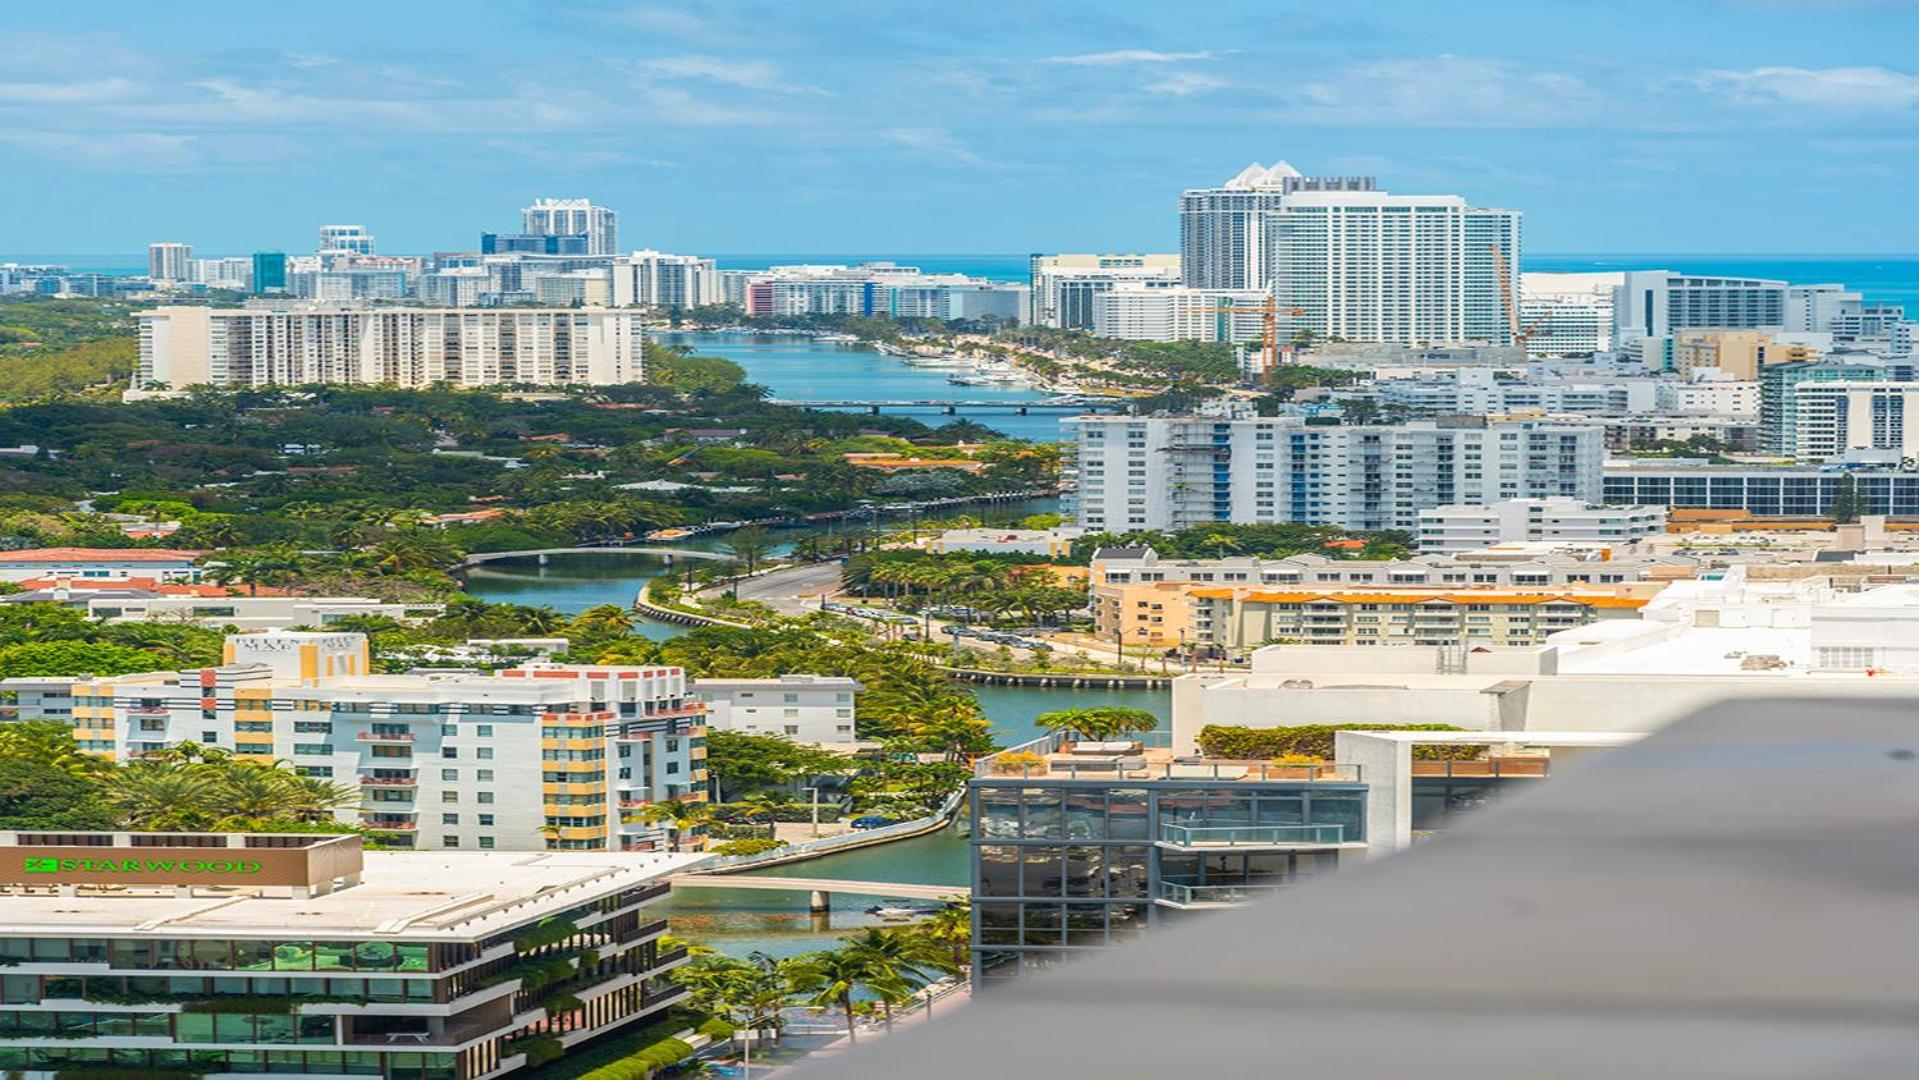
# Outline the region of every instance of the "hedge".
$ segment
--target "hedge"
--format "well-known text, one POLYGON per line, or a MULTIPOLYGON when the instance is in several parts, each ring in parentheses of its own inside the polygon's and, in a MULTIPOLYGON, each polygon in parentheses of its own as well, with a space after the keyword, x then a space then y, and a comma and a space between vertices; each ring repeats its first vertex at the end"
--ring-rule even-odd
POLYGON ((729 840, 714 846, 712 850, 717 854, 730 856, 757 854, 787 846, 787 841, 765 838, 729 840))
MULTIPOLYGON (((1309 757, 1321 761, 1331 761, 1335 751, 1335 732, 1343 731, 1457 731, 1465 729, 1445 724, 1403 724, 1347 723, 1343 724, 1319 724, 1269 728, 1211 725, 1203 727, 1196 738, 1199 749, 1207 757, 1235 760, 1268 760, 1291 756, 1309 757)), ((1414 745, 1413 758, 1424 760, 1475 760, 1485 749, 1480 746, 1414 745)))
POLYGON ((650 1045, 627 1057, 583 1074, 578 1080, 647 1080, 658 1072, 692 1056, 695 1052, 693 1047, 681 1039, 668 1037, 650 1045))
POLYGON ((697 1033, 716 1041, 723 1041, 732 1038, 737 1029, 735 1025, 720 1017, 712 1017, 700 1024, 696 1029, 697 1033))

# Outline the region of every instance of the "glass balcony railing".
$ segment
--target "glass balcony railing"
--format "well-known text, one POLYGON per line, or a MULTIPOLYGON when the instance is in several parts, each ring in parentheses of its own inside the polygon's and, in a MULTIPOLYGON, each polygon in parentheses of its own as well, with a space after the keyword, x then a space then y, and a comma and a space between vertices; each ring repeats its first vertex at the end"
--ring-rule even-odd
POLYGON ((1160 828, 1160 842, 1185 847, 1318 845, 1340 844, 1344 842, 1345 825, 1312 825, 1300 824, 1225 826, 1185 825, 1163 823, 1160 828))
POLYGON ((1291 882, 1244 884, 1192 885, 1161 880, 1156 899, 1181 906, 1229 905, 1246 903, 1267 898, 1287 887, 1291 882))

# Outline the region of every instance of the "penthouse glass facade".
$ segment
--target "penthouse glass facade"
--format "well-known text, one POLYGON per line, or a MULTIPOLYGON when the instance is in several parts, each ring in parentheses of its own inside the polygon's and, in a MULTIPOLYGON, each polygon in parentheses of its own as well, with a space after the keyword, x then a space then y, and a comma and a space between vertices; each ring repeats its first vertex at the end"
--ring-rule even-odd
POLYGON ((1129 940, 1144 930, 1199 910, 1255 900, 1334 868, 1343 852, 1364 849, 1366 790, 1353 767, 1155 765, 1124 759, 1119 768, 1040 768, 1036 775, 980 777, 971 783, 975 971, 982 987, 1012 977, 1022 970, 1055 966, 1082 952, 1129 940))
MULTIPOLYGON (((1743 469, 1734 467, 1650 469, 1636 468, 1608 471, 1604 479, 1605 503, 1616 505, 1655 505, 1672 507, 1746 510, 1757 516, 1818 517, 1829 515, 1844 472, 1833 470, 1761 468, 1743 469)), ((1862 514, 1919 515, 1919 472, 1854 472, 1853 476, 1862 514)))

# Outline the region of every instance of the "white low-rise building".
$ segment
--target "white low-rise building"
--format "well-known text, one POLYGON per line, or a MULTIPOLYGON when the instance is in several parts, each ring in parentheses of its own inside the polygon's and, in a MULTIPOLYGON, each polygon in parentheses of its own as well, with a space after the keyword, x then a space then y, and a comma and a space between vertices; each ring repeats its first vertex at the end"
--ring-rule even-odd
POLYGON ((1663 506, 1606 506, 1573 499, 1511 499, 1485 505, 1447 505, 1418 512, 1418 545, 1423 552, 1463 552, 1515 541, 1568 541, 1618 544, 1623 548, 1642 538, 1665 531, 1667 512, 1663 506))
POLYGON ((296 627, 321 628, 348 618, 381 618, 409 622, 432 618, 443 611, 443 604, 392 604, 370 598, 342 597, 265 597, 235 596, 217 597, 141 595, 82 596, 89 616, 105 622, 176 621, 249 630, 290 629, 296 627))
POLYGON ((1830 700, 1904 701, 1919 693, 1919 589, 1904 584, 1844 594, 1819 579, 1752 583, 1736 565, 1715 577, 1674 583, 1640 610, 1640 619, 1603 621, 1556 633, 1543 644, 1522 647, 1279 645, 1255 651, 1247 673, 1184 675, 1173 682, 1173 750, 1191 752, 1200 729, 1208 724, 1259 727, 1373 722, 1394 724, 1439 723, 1480 731, 1650 731, 1713 704, 1729 701, 1830 700))
POLYGON ((1074 543, 1085 535, 1086 530, 1073 526, 1060 526, 1048 529, 1010 529, 976 528, 947 530, 931 540, 929 550, 937 554, 964 552, 1035 555, 1057 558, 1069 554, 1074 543))
POLYGON ((688 689, 691 697, 705 704, 707 728, 744 734, 782 736, 798 742, 834 749, 851 749, 855 744, 855 714, 857 695, 864 687, 849 677, 796 674, 773 678, 693 679, 688 689))

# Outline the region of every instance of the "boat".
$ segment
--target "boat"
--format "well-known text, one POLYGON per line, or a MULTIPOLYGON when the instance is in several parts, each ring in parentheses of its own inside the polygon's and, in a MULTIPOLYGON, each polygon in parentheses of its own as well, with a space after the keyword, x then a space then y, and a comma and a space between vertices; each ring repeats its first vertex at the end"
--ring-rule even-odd
POLYGON ((866 913, 874 915, 886 921, 909 921, 927 916, 939 909, 935 908, 913 906, 877 905, 866 909, 866 913))
POLYGON ((670 541, 684 539, 694 534, 690 530, 678 527, 670 527, 651 531, 645 534, 645 539, 651 541, 670 541))

